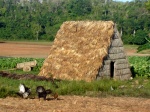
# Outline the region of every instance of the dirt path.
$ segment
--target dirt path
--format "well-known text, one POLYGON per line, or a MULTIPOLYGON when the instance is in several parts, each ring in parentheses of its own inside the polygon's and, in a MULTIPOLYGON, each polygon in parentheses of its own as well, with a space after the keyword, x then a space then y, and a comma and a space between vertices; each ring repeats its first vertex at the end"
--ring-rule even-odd
POLYGON ((149 112, 150 110, 150 99, 138 98, 126 97, 120 98, 122 97, 117 97, 99 98, 84 97, 74 96, 62 96, 58 97, 61 99, 57 100, 49 100, 47 101, 35 99, 25 99, 8 97, 4 99, 0 99, 0 112, 149 112))

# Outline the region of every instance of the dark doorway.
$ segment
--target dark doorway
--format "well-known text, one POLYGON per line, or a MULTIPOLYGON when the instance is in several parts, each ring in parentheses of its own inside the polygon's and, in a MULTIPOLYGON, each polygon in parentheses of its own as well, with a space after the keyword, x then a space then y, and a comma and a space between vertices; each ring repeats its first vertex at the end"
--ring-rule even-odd
POLYGON ((116 62, 111 61, 110 66, 110 78, 113 78, 114 76, 114 63, 116 62))

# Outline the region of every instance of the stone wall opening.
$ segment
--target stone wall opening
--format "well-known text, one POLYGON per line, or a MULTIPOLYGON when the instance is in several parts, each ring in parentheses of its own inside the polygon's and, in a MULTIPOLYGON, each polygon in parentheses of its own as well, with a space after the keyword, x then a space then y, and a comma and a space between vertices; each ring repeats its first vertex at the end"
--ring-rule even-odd
POLYGON ((110 66, 110 78, 114 78, 114 70, 115 66, 114 68, 115 62, 111 61, 110 66))

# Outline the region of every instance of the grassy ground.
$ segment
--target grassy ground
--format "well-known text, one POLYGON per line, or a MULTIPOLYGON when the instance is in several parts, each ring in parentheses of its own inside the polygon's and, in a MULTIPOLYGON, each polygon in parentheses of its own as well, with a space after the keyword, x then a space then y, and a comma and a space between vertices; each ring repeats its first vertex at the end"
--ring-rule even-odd
MULTIPOLYGON (((130 51, 137 52, 137 48, 140 46, 136 45, 124 45, 124 48, 128 51, 130 51)), ((137 53, 146 54, 150 54, 150 49, 146 50, 144 50, 137 53)))
POLYGON ((125 48, 130 49, 137 49, 138 47, 138 45, 124 45, 125 48))
POLYGON ((40 85, 44 86, 45 88, 50 89, 59 94, 60 95, 78 95, 87 96, 98 97, 117 96, 122 96, 141 97, 145 97, 149 98, 150 96, 150 83, 149 79, 145 78, 136 78, 132 80, 124 81, 118 81, 105 79, 100 81, 87 82, 81 81, 61 81, 57 82, 56 80, 56 85, 57 83, 58 87, 57 89, 51 82, 42 81, 26 80, 17 80, 0 77, 0 97, 12 96, 16 96, 16 91, 17 93, 19 89, 18 88, 20 83, 24 83, 27 86, 31 88, 32 92, 32 96, 34 97, 36 93, 35 92, 36 87, 40 85))
POLYGON ((150 49, 146 50, 144 50, 139 53, 146 54, 150 54, 150 49))

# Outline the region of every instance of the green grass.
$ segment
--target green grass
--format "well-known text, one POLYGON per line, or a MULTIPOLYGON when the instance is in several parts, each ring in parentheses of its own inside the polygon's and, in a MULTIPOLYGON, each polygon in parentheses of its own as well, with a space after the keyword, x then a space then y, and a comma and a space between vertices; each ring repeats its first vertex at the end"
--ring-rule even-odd
POLYGON ((141 51, 138 53, 146 54, 150 54, 150 49, 145 50, 141 51))
POLYGON ((142 50, 141 49, 138 53, 138 50, 139 45, 124 45, 125 50, 133 50, 137 51, 137 53, 144 54, 150 54, 150 49, 142 50))
POLYGON ((127 49, 137 49, 138 47, 138 45, 126 45, 128 44, 124 45, 124 48, 127 49))
POLYGON ((48 89, 49 88, 54 91, 55 89, 54 90, 55 86, 50 82, 42 81, 26 80, 18 80, 12 79, 1 77, 0 78, 0 97, 12 96, 16 97, 17 96, 16 94, 19 90, 19 84, 22 83, 26 85, 31 88, 32 92, 32 96, 35 96, 36 92, 35 91, 37 86, 39 85, 43 86, 48 89))
POLYGON ((24 83, 26 85, 31 88, 33 97, 36 97, 36 93, 35 90, 37 86, 41 85, 48 89, 50 89, 56 92, 60 95, 78 95, 95 97, 99 97, 116 96, 122 96, 139 97, 143 97, 150 98, 150 80, 144 77, 140 78, 139 77, 132 80, 125 81, 121 81, 117 80, 118 81, 105 79, 98 81, 89 82, 81 81, 64 81, 56 82, 56 83, 58 86, 58 88, 54 88, 56 87, 50 82, 43 81, 25 80, 17 80, 0 77, 0 97, 5 97, 10 96, 17 97, 16 92, 18 92, 18 87, 20 83, 24 83), (111 86, 113 89, 115 90, 111 90, 111 86))

